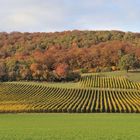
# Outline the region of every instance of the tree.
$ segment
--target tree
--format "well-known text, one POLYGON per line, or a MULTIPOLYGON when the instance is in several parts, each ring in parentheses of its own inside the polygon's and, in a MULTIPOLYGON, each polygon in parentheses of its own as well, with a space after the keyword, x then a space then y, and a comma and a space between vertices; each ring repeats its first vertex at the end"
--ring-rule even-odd
POLYGON ((34 80, 40 80, 40 79, 42 75, 42 70, 40 69, 42 69, 41 65, 37 63, 33 63, 32 65, 31 63, 30 69, 32 73, 32 76, 34 80))
POLYGON ((8 78, 11 82, 12 81, 17 80, 17 77, 19 77, 20 73, 19 74, 20 68, 20 62, 15 59, 11 59, 11 58, 6 61, 6 66, 8 78))
POLYGON ((20 76, 21 80, 32 80, 32 74, 30 69, 25 67, 24 66, 21 70, 20 68, 20 76))
POLYGON ((0 62, 0 80, 2 81, 6 80, 6 65, 2 62, 0 62))
POLYGON ((119 63, 119 66, 121 70, 127 70, 128 71, 130 69, 136 68, 136 66, 137 60, 134 54, 127 54, 123 56, 122 56, 119 63))
POLYGON ((65 63, 61 63, 63 64, 58 64, 55 70, 56 74, 61 78, 66 78, 67 75, 69 71, 69 66, 65 63))

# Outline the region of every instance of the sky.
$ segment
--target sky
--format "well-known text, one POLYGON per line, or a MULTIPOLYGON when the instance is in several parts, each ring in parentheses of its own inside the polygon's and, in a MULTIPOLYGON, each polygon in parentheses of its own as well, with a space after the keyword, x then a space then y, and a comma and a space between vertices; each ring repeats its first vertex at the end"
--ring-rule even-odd
POLYGON ((140 0, 0 0, 0 32, 11 32, 15 31, 26 32, 51 32, 69 30, 76 30, 74 29, 81 30, 120 30, 125 31, 140 32, 140 0))

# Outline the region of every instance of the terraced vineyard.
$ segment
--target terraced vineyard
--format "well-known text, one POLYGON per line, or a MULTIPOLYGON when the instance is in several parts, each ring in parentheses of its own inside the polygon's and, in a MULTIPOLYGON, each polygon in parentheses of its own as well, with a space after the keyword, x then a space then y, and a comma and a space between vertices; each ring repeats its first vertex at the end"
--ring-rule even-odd
POLYGON ((116 112, 125 113, 125 112, 129 113, 133 112, 140 113, 140 84, 131 82, 123 77, 100 77, 86 76, 88 77, 83 77, 79 83, 79 86, 73 88, 53 87, 42 84, 17 83, 0 83, 0 113, 9 112, 78 112, 76 113, 85 112, 89 113, 96 112, 116 112))

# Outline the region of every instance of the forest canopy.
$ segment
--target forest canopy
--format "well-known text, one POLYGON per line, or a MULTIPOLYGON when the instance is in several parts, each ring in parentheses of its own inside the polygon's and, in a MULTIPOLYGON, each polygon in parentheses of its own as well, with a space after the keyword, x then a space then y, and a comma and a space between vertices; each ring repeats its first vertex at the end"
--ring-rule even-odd
POLYGON ((140 64, 140 33, 136 33, 117 31, 81 31, 76 30, 72 31, 68 31, 51 33, 26 33, 14 32, 10 33, 2 32, 0 34, 0 77, 1 81, 29 80, 54 81, 58 81, 70 79, 71 80, 78 77, 78 73, 74 73, 78 70, 81 70, 81 72, 88 71, 92 71, 97 72, 101 71, 118 70, 122 67, 120 61, 126 62, 121 58, 126 56, 124 55, 133 55, 134 65, 135 63, 135 68, 139 68, 140 64))

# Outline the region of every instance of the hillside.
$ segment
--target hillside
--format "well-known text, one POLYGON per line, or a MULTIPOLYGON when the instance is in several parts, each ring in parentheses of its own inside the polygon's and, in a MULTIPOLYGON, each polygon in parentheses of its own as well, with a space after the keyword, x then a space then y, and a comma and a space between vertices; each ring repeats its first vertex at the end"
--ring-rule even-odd
POLYGON ((70 31, 50 33, 22 33, 18 32, 6 33, 4 32, 0 33, 0 81, 12 81, 27 80, 48 81, 52 81, 56 80, 65 79, 65 73, 65 69, 68 69, 72 71, 79 70, 85 70, 83 69, 91 70, 94 72, 104 71, 119 70, 119 63, 122 57, 129 54, 135 59, 135 67, 140 67, 140 62, 139 64, 140 56, 140 34, 136 33, 116 31, 80 31, 74 30, 76 31, 70 31))

